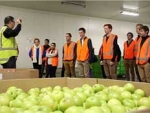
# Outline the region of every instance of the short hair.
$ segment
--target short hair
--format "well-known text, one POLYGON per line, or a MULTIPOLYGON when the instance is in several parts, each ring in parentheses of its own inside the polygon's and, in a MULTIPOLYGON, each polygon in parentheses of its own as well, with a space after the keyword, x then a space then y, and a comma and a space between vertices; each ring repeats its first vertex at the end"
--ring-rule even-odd
POLYGON ((132 32, 128 32, 127 35, 131 35, 132 39, 133 37, 134 36, 132 32))
POLYGON ((54 43, 50 43, 53 44, 56 48, 56 43, 52 42, 54 43))
POLYGON ((72 34, 70 33, 66 33, 66 35, 70 35, 68 36, 72 37, 72 34))
POLYGON ((45 42, 46 40, 49 44, 49 39, 45 39, 45 42))
POLYGON ((137 24, 136 27, 138 26, 142 27, 144 25, 142 24, 137 24))
POLYGON ((149 32, 149 30, 148 26, 143 26, 139 29, 141 30, 141 29, 145 31, 146 32, 148 32, 147 35, 149 32))
POLYGON ((38 41, 39 43, 40 41, 40 39, 38 38, 34 38, 34 43, 37 39, 38 41))
POLYGON ((4 22, 5 26, 7 23, 8 25, 10 21, 13 22, 14 21, 14 17, 10 16, 6 16, 8 17, 5 17, 4 22))
POLYGON ((111 24, 105 24, 103 27, 107 26, 110 30, 111 28, 111 32, 113 28, 111 24))
POLYGON ((85 28, 82 27, 81 29, 80 27, 78 31, 83 31, 85 33, 86 32, 85 28))

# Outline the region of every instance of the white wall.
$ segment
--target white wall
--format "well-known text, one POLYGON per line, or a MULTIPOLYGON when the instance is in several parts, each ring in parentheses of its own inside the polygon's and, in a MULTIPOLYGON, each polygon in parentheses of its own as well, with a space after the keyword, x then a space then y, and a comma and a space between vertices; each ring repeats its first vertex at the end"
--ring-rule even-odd
POLYGON ((19 35, 16 38, 19 45, 20 54, 17 63, 17 67, 20 68, 28 68, 32 67, 32 63, 29 57, 28 56, 28 52, 30 48, 32 45, 32 40, 36 37, 40 38, 42 45, 44 42, 44 38, 48 38, 52 41, 50 42, 56 42, 58 50, 59 50, 59 60, 60 58, 59 66, 61 66, 62 51, 62 47, 65 42, 65 33, 67 32, 71 32, 73 36, 72 40, 76 42, 79 38, 78 32, 78 28, 83 27, 85 27, 87 31, 87 36, 92 39, 93 45, 95 49, 95 53, 97 54, 99 50, 99 48, 101 44, 102 38, 104 34, 103 25, 107 23, 109 23, 113 25, 113 33, 117 34, 119 38, 118 42, 122 50, 123 48, 123 43, 126 39, 126 33, 130 31, 131 32, 133 32, 136 37, 135 28, 136 23, 127 22, 121 21, 110 20, 106 19, 81 16, 66 14, 48 12, 44 11, 39 11, 24 9, 10 7, 0 6, 0 26, 3 26, 3 21, 6 16, 11 15, 15 17, 16 18, 20 17, 23 21, 22 30, 19 35))

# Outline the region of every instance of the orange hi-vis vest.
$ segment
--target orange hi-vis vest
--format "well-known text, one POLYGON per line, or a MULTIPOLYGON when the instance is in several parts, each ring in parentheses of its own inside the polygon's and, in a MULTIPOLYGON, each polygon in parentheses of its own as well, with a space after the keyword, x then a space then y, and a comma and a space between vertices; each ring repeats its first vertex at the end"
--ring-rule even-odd
POLYGON ((138 36, 135 40, 135 45, 134 52, 135 58, 137 56, 138 46, 139 42, 141 37, 138 38, 138 36))
MULTIPOLYGON (((31 47, 31 51, 32 55, 31 53, 31 57, 33 60, 33 54, 35 54, 34 51, 34 46, 31 47)), ((38 52, 42 52, 41 53, 42 56, 44 52, 44 48, 41 44, 40 49, 41 47, 41 51, 38 52)), ((43 59, 42 58, 42 60, 43 60, 43 59)))
POLYGON ((106 40, 106 36, 103 37, 103 50, 102 48, 103 54, 103 59, 111 60, 113 57, 113 53, 114 49, 113 51, 114 47, 113 46, 115 37, 117 36, 113 34, 110 34, 110 35, 107 41, 106 40))
POLYGON ((148 61, 150 57, 150 38, 149 36, 143 44, 141 48, 141 44, 140 46, 142 39, 143 38, 140 38, 138 46, 138 49, 136 59, 136 64, 140 64, 143 65, 147 63, 148 63, 148 61))
POLYGON ((89 38, 85 38, 83 45, 81 44, 81 40, 78 40, 77 43, 77 61, 84 61, 88 60, 89 56, 88 42, 89 38))
POLYGON ((124 59, 133 60, 134 58, 135 53, 134 55, 135 43, 135 41, 133 39, 129 46, 128 47, 128 42, 127 40, 124 44, 124 59))
MULTIPOLYGON (((52 61, 52 66, 58 66, 58 53, 55 57, 51 57, 52 61)), ((50 52, 50 48, 46 50, 48 51, 47 52, 49 53, 50 52)), ((56 49, 51 52, 54 53, 55 53, 56 49)), ((47 57, 47 61, 48 63, 48 59, 47 57)))
POLYGON ((73 60, 75 53, 74 52, 75 42, 71 42, 69 46, 68 47, 67 42, 64 46, 64 56, 63 60, 69 60, 69 61, 73 60))

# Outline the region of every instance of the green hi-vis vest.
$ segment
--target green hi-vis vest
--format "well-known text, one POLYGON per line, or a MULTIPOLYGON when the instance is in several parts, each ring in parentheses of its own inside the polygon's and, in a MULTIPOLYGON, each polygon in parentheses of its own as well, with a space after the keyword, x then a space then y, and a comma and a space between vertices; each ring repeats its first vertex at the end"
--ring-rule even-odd
POLYGON ((18 54, 17 47, 18 47, 16 42, 15 37, 6 38, 3 34, 7 27, 8 26, 3 26, 0 31, 0 64, 4 64, 4 63, 8 62, 8 61, 11 56, 17 56, 18 54))

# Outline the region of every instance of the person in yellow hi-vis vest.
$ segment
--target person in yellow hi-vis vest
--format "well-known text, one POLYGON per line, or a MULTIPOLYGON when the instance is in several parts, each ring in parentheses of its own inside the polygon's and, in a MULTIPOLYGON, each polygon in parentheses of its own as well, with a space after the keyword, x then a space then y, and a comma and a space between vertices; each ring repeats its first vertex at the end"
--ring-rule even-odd
POLYGON ((17 24, 16 28, 15 25, 14 17, 10 16, 7 16, 4 20, 4 24, 5 24, 0 30, 0 63, 3 67, 4 68, 16 68, 16 58, 18 55, 18 43, 17 45, 15 37, 19 34, 19 33, 21 30, 21 24, 22 22, 20 18, 19 19, 18 18, 16 22, 17 24))

